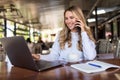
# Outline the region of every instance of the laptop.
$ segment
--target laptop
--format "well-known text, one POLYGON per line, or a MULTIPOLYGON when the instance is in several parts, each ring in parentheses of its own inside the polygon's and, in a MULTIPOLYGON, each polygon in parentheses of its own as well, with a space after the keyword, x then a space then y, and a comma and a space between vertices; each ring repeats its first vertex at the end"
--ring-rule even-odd
POLYGON ((59 61, 52 61, 54 62, 43 60, 35 61, 32 56, 27 45, 27 43, 24 38, 25 37, 19 36, 15 36, 13 37, 9 37, 1 38, 0 40, 3 47, 7 54, 10 61, 12 65, 19 67, 28 69, 36 71, 41 71, 56 67, 61 65, 63 64, 59 61))

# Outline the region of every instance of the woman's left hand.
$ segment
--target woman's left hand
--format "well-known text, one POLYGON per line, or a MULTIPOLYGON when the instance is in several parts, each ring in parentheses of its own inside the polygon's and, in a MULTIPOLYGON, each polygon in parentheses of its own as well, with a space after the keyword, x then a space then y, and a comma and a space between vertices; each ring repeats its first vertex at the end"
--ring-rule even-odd
POLYGON ((78 25, 81 29, 81 31, 85 31, 84 26, 85 28, 85 25, 81 20, 77 20, 76 24, 77 22, 77 27, 78 25))

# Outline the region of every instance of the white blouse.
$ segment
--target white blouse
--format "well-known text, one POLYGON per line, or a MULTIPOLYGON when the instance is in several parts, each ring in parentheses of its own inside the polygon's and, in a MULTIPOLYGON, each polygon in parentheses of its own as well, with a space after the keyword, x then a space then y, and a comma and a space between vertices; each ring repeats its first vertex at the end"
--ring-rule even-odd
POLYGON ((94 42, 91 40, 89 38, 86 32, 82 32, 81 34, 82 38, 82 43, 83 51, 79 51, 77 47, 78 42, 79 38, 78 37, 78 33, 74 32, 71 32, 72 46, 70 47, 68 47, 68 43, 65 44, 65 48, 63 49, 64 50, 60 49, 59 41, 58 43, 59 37, 59 35, 57 35, 56 39, 52 47, 50 54, 49 54, 45 56, 41 55, 41 57, 39 58, 46 60, 54 61, 55 60, 60 60, 71 61, 69 62, 73 61, 72 62, 76 61, 80 60, 78 61, 85 59, 89 60, 93 60, 96 56, 96 51, 94 42))

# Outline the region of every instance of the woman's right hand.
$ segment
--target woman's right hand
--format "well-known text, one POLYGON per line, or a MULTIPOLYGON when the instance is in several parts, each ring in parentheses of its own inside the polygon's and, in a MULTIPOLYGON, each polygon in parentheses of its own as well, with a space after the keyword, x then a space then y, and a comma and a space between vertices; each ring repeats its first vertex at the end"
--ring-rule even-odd
POLYGON ((40 60, 40 55, 36 54, 33 53, 32 56, 35 60, 40 60))

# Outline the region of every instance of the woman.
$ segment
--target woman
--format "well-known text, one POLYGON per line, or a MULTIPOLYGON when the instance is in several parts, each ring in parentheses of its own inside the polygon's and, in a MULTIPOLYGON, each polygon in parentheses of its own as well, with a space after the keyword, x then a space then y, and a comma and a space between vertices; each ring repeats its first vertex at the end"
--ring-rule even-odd
MULTIPOLYGON (((96 57, 95 42, 95 41, 89 28, 86 23, 84 16, 81 9, 79 7, 73 6, 65 10, 64 15, 64 22, 65 26, 60 32, 57 36, 57 37, 52 47, 51 53, 50 53, 46 59, 49 58, 51 60, 64 60, 70 62, 75 62, 83 60, 83 59, 88 60, 92 60, 96 57)), ((43 59, 42 57, 44 56, 40 56, 41 59, 43 59)))

